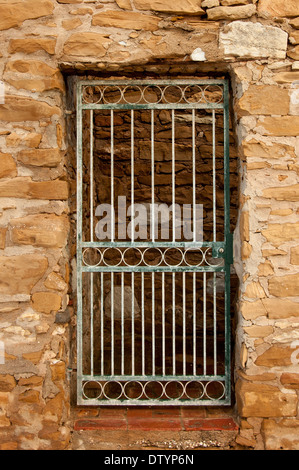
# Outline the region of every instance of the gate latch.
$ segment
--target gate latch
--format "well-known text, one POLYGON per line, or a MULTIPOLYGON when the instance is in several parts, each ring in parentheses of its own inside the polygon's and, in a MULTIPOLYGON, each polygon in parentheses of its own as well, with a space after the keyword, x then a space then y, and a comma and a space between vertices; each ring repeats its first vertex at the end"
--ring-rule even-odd
POLYGON ((225 239, 225 243, 221 243, 217 242, 213 244, 212 251, 212 257, 218 259, 216 258, 221 258, 225 259, 226 263, 229 264, 233 264, 233 234, 230 233, 226 235, 225 239))

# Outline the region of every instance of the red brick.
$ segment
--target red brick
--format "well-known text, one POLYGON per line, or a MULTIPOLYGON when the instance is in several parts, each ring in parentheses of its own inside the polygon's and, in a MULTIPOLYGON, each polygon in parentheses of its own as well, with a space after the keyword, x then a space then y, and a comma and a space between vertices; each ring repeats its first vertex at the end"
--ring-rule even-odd
POLYGON ((183 420, 185 431, 211 431, 209 430, 217 431, 234 431, 238 430, 238 426, 232 418, 227 418, 205 419, 193 419, 189 418, 183 420))
POLYGON ((157 418, 145 418, 147 417, 141 418, 132 418, 128 417, 128 430, 152 431, 181 431, 182 429, 181 419, 179 417, 157 418))
POLYGON ((98 418, 94 419, 77 420, 74 425, 74 430, 127 430, 127 423, 125 419, 119 419, 115 418, 111 419, 98 418))
POLYGON ((207 412, 205 408, 201 408, 187 407, 181 409, 181 414, 183 418, 188 418, 192 419, 199 418, 206 418, 207 412))
POLYGON ((119 407, 115 408, 111 408, 109 407, 107 408, 102 408, 99 410, 99 414, 100 418, 106 418, 110 417, 113 419, 125 419, 127 414, 127 410, 128 409, 119 407))

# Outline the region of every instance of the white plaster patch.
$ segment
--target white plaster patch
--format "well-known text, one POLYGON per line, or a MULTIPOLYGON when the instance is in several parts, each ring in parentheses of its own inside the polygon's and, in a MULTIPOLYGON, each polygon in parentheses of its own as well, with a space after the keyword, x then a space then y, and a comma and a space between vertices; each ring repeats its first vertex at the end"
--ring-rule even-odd
POLYGON ((238 21, 236 21, 229 24, 220 35, 220 44, 224 49, 224 53, 227 59, 234 57, 261 58, 268 58, 285 59, 286 55, 288 39, 288 34, 284 31, 278 28, 270 26, 265 26, 260 23, 253 23, 238 21))
POLYGON ((191 55, 191 59, 194 61, 205 61, 206 59, 205 52, 200 48, 196 48, 191 55))

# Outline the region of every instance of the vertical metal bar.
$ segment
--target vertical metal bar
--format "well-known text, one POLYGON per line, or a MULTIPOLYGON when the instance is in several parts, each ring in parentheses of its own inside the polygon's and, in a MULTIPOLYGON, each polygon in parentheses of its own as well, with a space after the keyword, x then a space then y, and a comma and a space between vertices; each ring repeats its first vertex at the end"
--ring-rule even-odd
MULTIPOLYGON (((217 203, 216 180, 216 128, 215 109, 212 112, 212 119, 213 151, 213 242, 217 242, 217 221, 216 217, 217 213, 217 203)), ((213 345, 214 367, 214 375, 218 374, 217 373, 217 349, 216 326, 217 305, 216 288, 216 283, 217 279, 216 277, 216 273, 213 273, 213 345)))
POLYGON ((214 346, 213 350, 214 358, 214 375, 217 375, 217 314, 216 301, 217 295, 216 297, 217 289, 217 279, 215 271, 213 274, 213 336, 214 346))
POLYGON ((187 273, 183 272, 183 283, 182 287, 183 291, 183 375, 186 375, 186 274, 187 273))
POLYGON ((115 111, 111 110, 111 242, 113 242, 115 238, 115 222, 114 203, 114 112, 115 111))
POLYGON ((124 375, 124 272, 121 272, 121 375, 124 375))
POLYGON ((154 377, 155 373, 155 274, 156 273, 152 272, 152 374, 154 377))
POLYGON ((90 275, 90 352, 91 370, 90 372, 93 377, 94 371, 94 273, 91 272, 90 275))
POLYGON ((172 275, 172 344, 173 364, 173 375, 177 374, 176 373, 176 320, 175 297, 176 293, 175 282, 175 272, 173 272, 172 275))
POLYGON ((111 374, 113 377, 114 373, 114 274, 115 273, 111 272, 111 374))
POLYGON ((142 272, 141 275, 141 313, 142 319, 141 317, 142 325, 142 375, 145 376, 145 329, 144 302, 144 272, 142 272))
POLYGON ((196 141, 195 114, 195 109, 192 109, 192 158, 193 186, 193 239, 194 243, 197 239, 196 234, 197 227, 196 218, 196 164, 196 141))
POLYGON ((134 222, 134 213, 135 215, 134 206, 134 111, 132 108, 131 113, 131 211, 132 209, 131 216, 131 241, 134 242, 134 227, 135 229, 134 222))
POLYGON ((101 319, 101 325, 100 340, 101 346, 100 345, 101 352, 101 356, 100 354, 101 360, 101 374, 103 377, 104 373, 104 274, 105 273, 101 272, 101 277, 100 298, 100 307, 101 315, 100 313, 101 319))
POLYGON ((196 292, 196 272, 194 272, 193 275, 193 374, 195 377, 196 373, 196 347, 197 343, 196 338, 196 292))
POLYGON ((151 205, 152 203, 151 212, 151 234, 152 242, 156 241, 155 240, 155 212, 154 208, 155 200, 155 158, 154 137, 154 110, 151 110, 151 205))
MULTIPOLYGON (((93 232, 94 226, 93 219, 94 209, 94 163, 93 140, 94 127, 93 124, 93 110, 90 110, 90 173, 90 239, 92 243, 94 240, 93 232)), ((94 316, 94 273, 91 272, 90 275, 90 346, 91 374, 93 377, 94 371, 94 316)))
POLYGON ((206 367, 206 272, 203 272, 203 363, 204 367, 203 374, 206 375, 207 368, 206 367))
POLYGON ((94 164, 94 160, 93 139, 94 128, 93 121, 93 110, 90 110, 90 239, 92 243, 94 240, 94 234, 93 236, 94 228, 94 222, 93 224, 94 216, 94 164))
POLYGON ((78 404, 82 395, 82 376, 83 372, 82 361, 82 348, 83 344, 82 337, 83 333, 82 328, 82 314, 83 310, 82 293, 82 245, 82 210, 83 188, 83 175, 82 171, 83 163, 82 134, 82 110, 81 106, 82 92, 82 86, 78 83, 77 90, 77 349, 78 353, 77 364, 77 390, 78 404))
POLYGON ((132 340, 131 346, 132 348, 132 374, 134 377, 135 373, 135 294, 134 290, 135 286, 134 272, 132 271, 131 275, 131 279, 132 303, 131 302, 132 308, 132 328, 131 326, 132 332, 131 330, 132 336, 131 335, 132 340))
MULTIPOLYGON (((228 250, 228 245, 230 238, 230 182, 229 155, 229 96, 228 81, 224 81, 224 86, 224 185, 225 189, 224 198, 225 222, 224 228, 226 245, 226 250, 228 250)), ((226 398, 229 402, 231 399, 231 381, 230 358, 231 354, 230 335, 230 265, 226 260, 225 267, 225 341, 225 365, 226 387, 226 398)))
POLYGON ((165 274, 166 273, 162 272, 162 375, 165 376, 165 358, 166 354, 165 345, 165 274))
POLYGON ((215 123, 215 110, 213 110, 212 113, 212 120, 213 126, 212 124, 213 130, 212 128, 213 142, 213 242, 217 242, 216 214, 216 164, 216 144, 215 123))
POLYGON ((173 242, 175 242, 176 236, 175 226, 176 224, 175 200, 175 110, 172 110, 172 209, 173 225, 172 230, 173 228, 173 242))

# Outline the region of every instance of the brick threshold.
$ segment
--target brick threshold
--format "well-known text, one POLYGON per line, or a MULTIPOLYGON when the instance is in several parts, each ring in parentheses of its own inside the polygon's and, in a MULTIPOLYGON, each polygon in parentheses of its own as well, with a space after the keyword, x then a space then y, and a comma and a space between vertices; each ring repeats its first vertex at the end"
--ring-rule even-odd
MULTIPOLYGON (((156 410, 152 409, 128 409, 124 410, 116 409, 100 409, 99 416, 91 417, 91 416, 74 419, 74 431, 89 431, 93 430, 102 431, 114 430, 125 431, 221 431, 238 431, 239 428, 233 417, 201 417, 189 410, 179 409, 156 410)), ((83 410, 81 414, 86 414, 83 410)))

